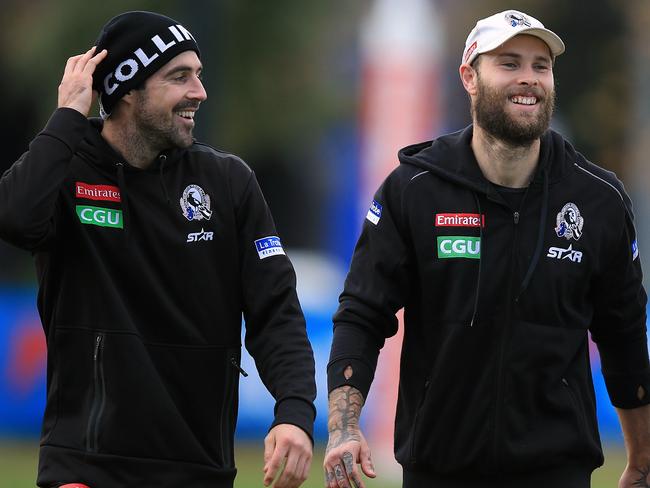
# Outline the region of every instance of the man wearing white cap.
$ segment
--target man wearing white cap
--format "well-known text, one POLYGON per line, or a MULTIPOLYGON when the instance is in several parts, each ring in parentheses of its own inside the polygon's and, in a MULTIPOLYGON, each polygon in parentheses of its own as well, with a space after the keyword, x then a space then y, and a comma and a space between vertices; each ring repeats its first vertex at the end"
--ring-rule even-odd
POLYGON ((590 368, 588 332, 598 346, 608 394, 619 414, 628 452, 628 463, 618 487, 623 488, 650 486, 650 369, 646 333, 646 300, 630 200, 617 176, 591 163, 557 132, 549 129, 555 98, 553 65, 565 48, 562 40, 539 21, 519 11, 508 10, 479 21, 469 35, 461 58, 460 77, 471 101, 472 125, 461 131, 400 150, 400 165, 383 182, 370 206, 334 320, 334 335, 328 371, 330 437, 324 463, 326 487, 364 487, 360 471, 374 478, 370 450, 359 428, 360 411, 369 391, 381 346, 398 328, 395 312, 404 307, 404 332, 395 436, 395 456, 403 467, 405 487, 588 488, 592 471, 603 463, 590 368))

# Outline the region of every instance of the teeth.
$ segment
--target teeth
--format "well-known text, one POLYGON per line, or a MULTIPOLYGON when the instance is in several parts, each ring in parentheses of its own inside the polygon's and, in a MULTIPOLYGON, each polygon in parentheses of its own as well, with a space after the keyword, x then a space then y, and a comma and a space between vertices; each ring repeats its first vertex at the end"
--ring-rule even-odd
POLYGON ((531 97, 515 96, 510 98, 513 103, 527 105, 533 105, 537 103, 537 98, 535 97, 531 97))
POLYGON ((180 111, 176 113, 178 114, 178 115, 184 118, 193 119, 195 112, 193 111, 180 111))

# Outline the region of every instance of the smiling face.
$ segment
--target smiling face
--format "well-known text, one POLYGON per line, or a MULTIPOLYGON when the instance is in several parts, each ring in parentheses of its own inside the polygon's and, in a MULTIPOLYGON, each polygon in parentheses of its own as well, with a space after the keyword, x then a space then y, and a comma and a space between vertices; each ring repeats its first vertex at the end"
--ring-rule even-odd
POLYGON ((168 149, 172 147, 189 147, 193 140, 194 116, 201 102, 208 98, 201 80, 202 65, 194 51, 185 51, 175 57, 150 77, 142 90, 132 90, 133 108, 131 113, 136 129, 141 137, 153 148, 160 150, 168 149))
POLYGON ((552 69, 552 59, 548 46, 539 38, 528 35, 519 35, 512 38, 495 50, 480 55, 473 69, 468 65, 461 65, 461 77, 472 101, 472 114, 474 123, 493 136, 513 146, 527 146, 540 137, 549 126, 555 103, 554 79, 552 69))

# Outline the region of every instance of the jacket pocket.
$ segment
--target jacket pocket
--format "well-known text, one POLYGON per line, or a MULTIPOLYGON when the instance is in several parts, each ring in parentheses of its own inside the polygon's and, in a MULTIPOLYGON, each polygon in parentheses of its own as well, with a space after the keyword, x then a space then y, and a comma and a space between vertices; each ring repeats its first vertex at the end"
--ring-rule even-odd
POLYGON ((103 358, 103 351, 105 339, 105 334, 99 333, 95 335, 93 352, 92 356, 93 368, 93 391, 86 433, 86 449, 90 452, 96 452, 98 448, 98 437, 99 427, 105 406, 106 388, 104 375, 103 358))
POLYGON ((221 468, 233 468, 233 442, 237 408, 238 372, 230 360, 239 363, 240 346, 150 344, 143 342, 139 336, 128 333, 71 329, 57 329, 56 358, 48 401, 48 408, 56 419, 46 433, 49 444, 80 450, 127 457, 136 457, 203 464, 221 468))
POLYGON ((565 463, 568 457, 588 465, 597 466, 602 456, 596 422, 595 403, 589 361, 587 331, 577 328, 566 328, 524 321, 518 321, 513 324, 513 331, 506 354, 505 383, 503 402, 503 425, 500 441, 504 462, 524 470, 540 465, 540 460, 544 459, 548 465, 565 463))
POLYGON ((569 397, 575 412, 577 427, 581 435, 587 435, 587 424, 586 415, 582 406, 582 404, 577 397, 576 394, 568 380, 566 378, 562 378, 561 381, 563 386, 569 397))
POLYGON ((449 331, 444 340, 436 344, 427 360, 433 361, 427 375, 416 382, 411 379, 411 367, 402 356, 401 379, 396 422, 396 457, 401 464, 410 469, 429 469, 441 473, 456 472, 485 463, 489 435, 492 388, 494 381, 495 347, 493 334, 486 327, 468 328, 465 324, 446 323, 435 326, 449 331), (470 367, 473 362, 482 367, 470 367))
POLYGON ((221 408, 220 431, 221 444, 222 464, 226 466, 234 467, 234 433, 236 424, 238 408, 238 397, 236 387, 240 373, 247 376, 247 373, 241 368, 240 363, 241 352, 240 348, 229 348, 226 352, 226 358, 228 361, 224 374, 225 378, 225 386, 221 408))

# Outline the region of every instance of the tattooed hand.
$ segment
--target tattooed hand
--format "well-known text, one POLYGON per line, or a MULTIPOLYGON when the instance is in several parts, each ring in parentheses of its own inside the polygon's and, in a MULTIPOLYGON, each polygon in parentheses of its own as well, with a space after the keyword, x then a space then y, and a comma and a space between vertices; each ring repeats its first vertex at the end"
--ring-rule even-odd
POLYGON ((363 396, 358 390, 350 386, 342 386, 332 391, 329 396, 329 411, 328 424, 329 438, 323 465, 325 474, 325 487, 330 488, 365 488, 357 463, 361 465, 361 470, 366 476, 374 478, 375 474, 368 445, 359 428, 359 419, 363 402, 363 396))
POLYGON ((650 463, 646 466, 641 468, 633 468, 628 465, 619 482, 619 488, 650 488, 650 463))

